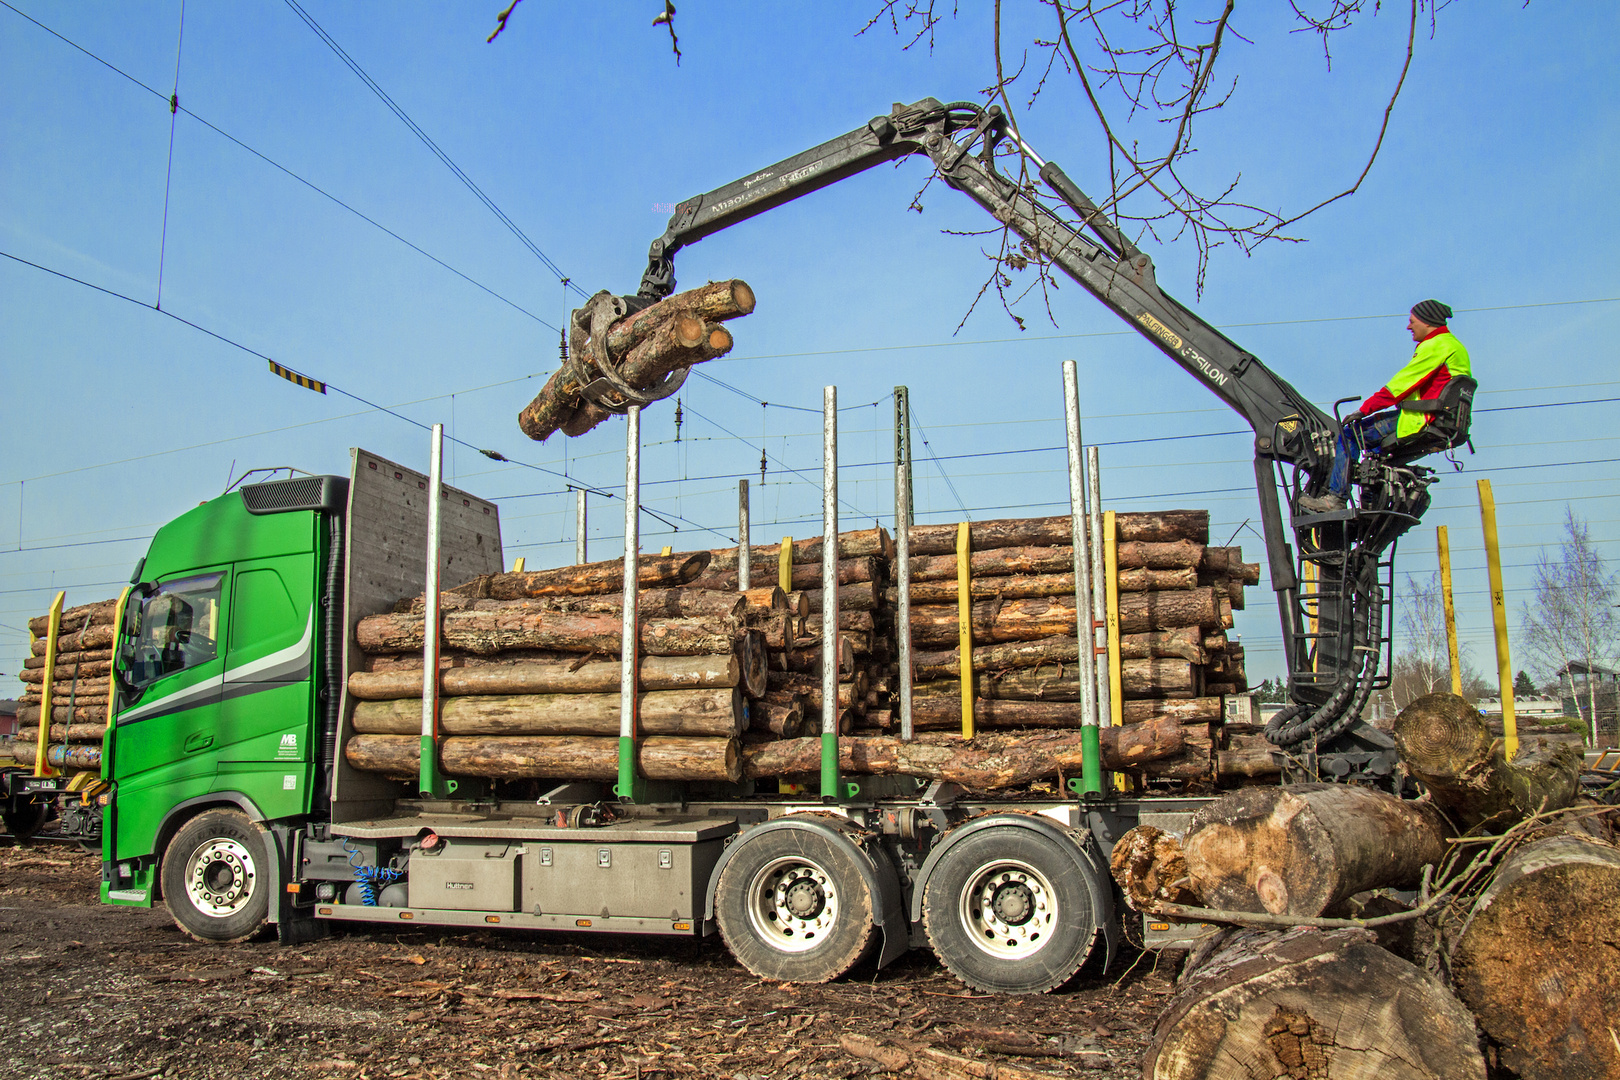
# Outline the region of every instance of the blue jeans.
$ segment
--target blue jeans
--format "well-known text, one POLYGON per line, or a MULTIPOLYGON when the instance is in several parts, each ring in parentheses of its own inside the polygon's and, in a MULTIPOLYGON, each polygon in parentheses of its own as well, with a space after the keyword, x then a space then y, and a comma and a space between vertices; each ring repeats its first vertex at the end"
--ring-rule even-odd
POLYGON ((1348 497, 1350 466, 1359 460, 1361 453, 1368 447, 1376 447, 1397 429, 1400 414, 1397 410, 1367 418, 1351 418, 1344 423, 1336 445, 1334 459, 1328 485, 1329 492, 1342 498, 1348 497))

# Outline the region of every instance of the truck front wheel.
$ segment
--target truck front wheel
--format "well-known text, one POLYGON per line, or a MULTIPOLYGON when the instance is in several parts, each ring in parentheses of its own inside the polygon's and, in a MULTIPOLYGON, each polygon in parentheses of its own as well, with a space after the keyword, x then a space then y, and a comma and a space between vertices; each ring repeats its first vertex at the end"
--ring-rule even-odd
POLYGON ((716 887, 715 909, 721 935, 735 958, 756 976, 779 981, 818 983, 837 978, 856 964, 875 943, 874 903, 852 853, 822 833, 796 829, 764 832, 738 842, 743 844, 722 872, 716 887))
POLYGON ((960 981, 977 990, 994 993, 1038 993, 1056 989, 1075 975, 1090 955, 1098 930, 1087 882, 1078 857, 1044 835, 1022 827, 988 828, 947 849, 925 886, 923 911, 928 938, 938 958, 960 981))
POLYGON ((164 851, 161 869, 161 883, 166 904, 178 927, 199 941, 224 944, 248 940, 267 924, 269 869, 263 838, 248 817, 237 811, 215 810, 204 812, 183 826, 164 851))

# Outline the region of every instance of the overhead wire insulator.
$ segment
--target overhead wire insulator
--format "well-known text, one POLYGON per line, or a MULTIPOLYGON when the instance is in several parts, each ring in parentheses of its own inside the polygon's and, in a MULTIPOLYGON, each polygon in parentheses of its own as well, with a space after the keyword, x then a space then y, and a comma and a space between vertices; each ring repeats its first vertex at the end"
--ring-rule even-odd
POLYGON ((760 471, 760 485, 764 487, 768 461, 766 450, 762 449, 760 463, 759 467, 760 471))
POLYGON ((674 442, 681 443, 681 429, 684 417, 681 399, 677 397, 677 407, 674 415, 675 435, 674 442))

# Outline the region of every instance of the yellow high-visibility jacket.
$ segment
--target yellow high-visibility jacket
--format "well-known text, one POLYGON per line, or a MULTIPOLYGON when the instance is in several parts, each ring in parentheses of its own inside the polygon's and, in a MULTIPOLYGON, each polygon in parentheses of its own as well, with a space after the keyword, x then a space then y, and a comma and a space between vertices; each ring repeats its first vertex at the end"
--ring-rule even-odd
MULTIPOLYGON (((1363 402, 1359 412, 1365 417, 1387 408, 1396 407, 1400 401, 1410 399, 1431 400, 1438 397, 1445 385, 1454 377, 1472 377, 1470 358, 1467 349, 1446 328, 1442 327, 1417 344, 1411 359, 1385 385, 1363 402)), ((1401 439, 1417 433, 1433 419, 1433 414, 1413 411, 1401 411, 1395 435, 1401 439)))

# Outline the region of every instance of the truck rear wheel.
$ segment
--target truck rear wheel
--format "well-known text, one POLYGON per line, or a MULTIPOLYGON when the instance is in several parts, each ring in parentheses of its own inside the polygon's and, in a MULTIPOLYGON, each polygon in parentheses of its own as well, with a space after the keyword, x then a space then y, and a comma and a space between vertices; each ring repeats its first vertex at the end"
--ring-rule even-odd
POLYGON ((1061 987, 1079 971, 1091 953, 1098 929, 1088 886, 1077 852, 1064 852, 1057 841, 1026 828, 1012 826, 984 829, 945 851, 925 886, 923 912, 928 939, 939 959, 958 979, 973 989, 993 993, 1042 993, 1061 987))
POLYGON ((162 860, 161 881, 165 903, 179 928, 200 941, 223 944, 244 941, 259 932, 267 923, 270 876, 265 845, 259 831, 243 813, 229 810, 212 810, 189 821, 169 843, 162 860))
POLYGON ((734 957, 756 976, 779 981, 822 983, 838 977, 852 968, 875 944, 874 902, 852 854, 832 838, 817 832, 795 829, 760 833, 756 838, 738 841, 742 845, 723 870, 716 887, 715 910, 721 934, 734 957))
POLYGON ((17 840, 24 840, 35 836, 49 819, 51 808, 48 804, 40 802, 21 802, 14 811, 6 811, 0 816, 3 820, 5 831, 17 840))

